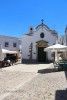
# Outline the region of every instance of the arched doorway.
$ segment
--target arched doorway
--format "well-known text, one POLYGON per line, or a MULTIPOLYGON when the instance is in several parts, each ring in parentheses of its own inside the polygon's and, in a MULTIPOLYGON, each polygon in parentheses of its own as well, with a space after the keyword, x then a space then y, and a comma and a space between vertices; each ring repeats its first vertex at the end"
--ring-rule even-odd
POLYGON ((44 51, 44 48, 48 46, 48 42, 46 41, 40 40, 42 41, 35 42, 37 43, 36 48, 36 53, 37 51, 36 57, 38 62, 46 62, 48 59, 47 54, 48 56, 47 52, 44 51))

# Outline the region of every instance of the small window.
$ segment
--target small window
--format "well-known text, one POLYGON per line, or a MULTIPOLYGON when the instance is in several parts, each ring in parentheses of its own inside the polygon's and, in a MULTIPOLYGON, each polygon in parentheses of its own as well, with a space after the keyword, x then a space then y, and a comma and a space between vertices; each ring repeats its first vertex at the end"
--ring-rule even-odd
POLYGON ((16 47, 18 45, 15 43, 13 43, 13 47, 16 47))
POLYGON ((9 47, 9 42, 5 42, 5 47, 9 47))
POLYGON ((33 30, 32 26, 30 29, 31 30, 33 30))
POLYGON ((40 36, 42 38, 44 38, 44 33, 41 33, 40 36))

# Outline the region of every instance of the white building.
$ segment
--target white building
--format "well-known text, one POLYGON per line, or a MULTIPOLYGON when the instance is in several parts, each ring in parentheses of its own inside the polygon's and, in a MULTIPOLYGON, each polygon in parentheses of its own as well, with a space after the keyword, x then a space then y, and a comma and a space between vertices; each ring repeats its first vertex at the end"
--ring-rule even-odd
POLYGON ((62 35, 58 36, 57 44, 58 43, 62 45, 64 45, 64 35, 62 35))
POLYGON ((64 36, 64 44, 67 45, 67 27, 66 25, 64 36))
POLYGON ((20 48, 19 48, 21 44, 21 39, 14 37, 6 36, 0 35, 0 43, 2 46, 2 50, 4 54, 4 58, 5 57, 9 54, 12 54, 19 53, 20 48))
POLYGON ((58 36, 58 41, 56 41, 60 44, 66 45, 67 47, 67 25, 65 28, 65 31, 62 35, 58 36))
POLYGON ((30 62, 34 61, 43 62, 50 61, 54 60, 53 53, 48 52, 44 52, 44 48, 52 45, 56 43, 57 33, 55 30, 48 29, 50 28, 44 24, 43 25, 43 21, 42 19, 42 23, 35 28, 34 27, 30 27, 28 34, 23 34, 22 37, 22 62, 27 61, 32 61, 30 62))

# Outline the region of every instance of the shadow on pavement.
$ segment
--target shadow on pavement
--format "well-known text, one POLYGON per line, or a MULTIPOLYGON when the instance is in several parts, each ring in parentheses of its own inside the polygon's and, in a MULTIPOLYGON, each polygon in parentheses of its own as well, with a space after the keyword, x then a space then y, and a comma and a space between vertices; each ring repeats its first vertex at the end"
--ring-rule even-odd
POLYGON ((57 90, 55 96, 55 100, 67 100, 67 90, 57 90))
POLYGON ((63 71, 65 72, 66 81, 67 79, 67 71, 63 71))
POLYGON ((0 66, 0 70, 2 68, 10 67, 11 66, 0 66))
POLYGON ((44 69, 38 70, 38 73, 43 74, 45 74, 55 72, 63 71, 64 70, 53 69, 55 68, 50 68, 48 69, 44 69))

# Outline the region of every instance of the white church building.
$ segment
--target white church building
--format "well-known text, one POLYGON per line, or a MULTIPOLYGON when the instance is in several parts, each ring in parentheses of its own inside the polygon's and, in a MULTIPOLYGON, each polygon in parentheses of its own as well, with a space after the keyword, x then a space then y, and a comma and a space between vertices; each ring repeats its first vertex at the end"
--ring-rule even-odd
POLYGON ((53 53, 51 52, 44 52, 44 48, 45 48, 52 45, 56 43, 57 33, 55 30, 51 30, 48 26, 43 23, 44 20, 40 20, 43 22, 41 24, 36 27, 37 28, 31 27, 29 28, 29 32, 27 34, 23 34, 22 37, 22 64, 25 60, 26 63, 26 61, 31 62, 35 61, 38 62, 42 62, 53 61, 54 59, 53 53))

